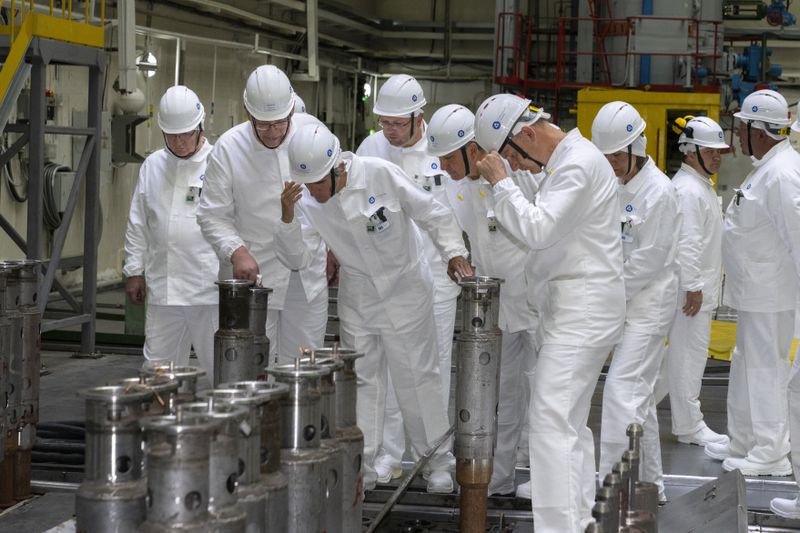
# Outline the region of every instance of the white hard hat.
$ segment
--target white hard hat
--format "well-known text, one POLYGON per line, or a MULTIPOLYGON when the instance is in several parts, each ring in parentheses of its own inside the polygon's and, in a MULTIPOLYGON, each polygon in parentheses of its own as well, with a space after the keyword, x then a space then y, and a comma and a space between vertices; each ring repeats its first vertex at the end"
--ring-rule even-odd
POLYGON ((479 107, 475 117, 474 129, 476 142, 484 149, 488 151, 499 151, 502 147, 518 122, 523 122, 527 125, 532 125, 541 118, 549 119, 550 115, 542 109, 532 105, 530 100, 511 94, 499 94, 487 98, 479 107))
POLYGON ((680 136, 678 142, 684 152, 693 145, 701 147, 720 149, 727 149, 730 147, 725 143, 723 129, 713 120, 707 117, 702 116, 700 117, 692 117, 687 121, 686 117, 675 121, 677 127, 674 131, 680 131, 680 136))
POLYGON ((470 142, 475 138, 474 131, 475 116, 470 110, 463 106, 456 104, 450 104, 439 109, 431 118, 426 131, 428 142, 427 150, 430 155, 438 157, 446 156, 470 142))
POLYGON ((192 131, 201 125, 205 115, 203 106, 196 94, 188 87, 177 85, 169 88, 161 98, 157 115, 157 121, 160 129, 167 134, 178 134, 192 131))
POLYGON ((597 114, 592 125, 592 143, 604 154, 611 154, 621 151, 634 143, 642 134, 646 127, 646 123, 636 109, 628 103, 620 101, 614 101, 604 105, 597 114))
POLYGON ((796 117, 794 122, 791 127, 792 130, 796 132, 800 133, 800 102, 798 102, 797 106, 796 117))
POLYGON ((289 144, 290 177, 296 182, 305 184, 318 182, 325 177, 339 160, 341 153, 339 139, 322 124, 304 126, 295 133, 289 144))
POLYGON ((295 92, 294 99, 294 113, 306 113, 306 106, 302 98, 295 92))
POLYGON ((400 74, 392 76, 383 84, 378 93, 373 109, 373 113, 379 116, 400 117, 411 115, 423 108, 427 103, 421 86, 416 79, 408 75, 400 74))
MULTIPOLYGON (((787 102, 781 94, 772 90, 764 89, 752 93, 746 97, 739 112, 734 113, 734 117, 738 118, 744 121, 760 122, 773 127, 778 127, 788 126, 791 122, 789 107, 787 102)), ((753 127, 757 127, 756 123, 753 127)))
POLYGON ((255 69, 248 78, 244 92, 243 97, 245 107, 252 117, 261 121, 271 121, 285 119, 294 110, 294 92, 288 78, 284 72, 273 65, 262 65, 255 69))

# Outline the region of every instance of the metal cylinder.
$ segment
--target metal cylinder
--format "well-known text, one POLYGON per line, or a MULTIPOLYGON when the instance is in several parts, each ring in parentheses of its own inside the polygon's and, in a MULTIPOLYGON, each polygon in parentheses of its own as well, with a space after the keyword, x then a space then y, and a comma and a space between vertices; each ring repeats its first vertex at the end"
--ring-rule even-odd
POLYGON ((635 488, 636 484, 639 480, 640 466, 640 452, 630 449, 623 452, 622 459, 622 463, 627 463, 629 468, 628 489, 628 510, 635 510, 637 506, 635 501, 636 497, 635 488))
POLYGON ((210 532, 209 518, 210 472, 210 455, 211 443, 221 428, 223 421, 199 414, 179 411, 177 415, 143 418, 141 422, 145 432, 145 449, 148 472, 147 478, 148 496, 147 519, 140 530, 147 533, 171 531, 184 532, 210 532))
POLYGON ((456 339, 456 428, 455 435, 456 479, 460 486, 460 530, 468 532, 483 532, 486 528, 487 500, 488 488, 492 473, 492 467, 496 437, 502 336, 498 326, 500 285, 504 280, 487 277, 471 277, 462 279, 459 284, 462 288, 462 328, 456 339))
POLYGON ((626 526, 640 529, 644 533, 657 533, 657 524, 656 515, 652 513, 644 511, 640 511, 629 511, 626 517, 625 524, 626 526))
POLYGON ((330 369, 322 367, 301 364, 300 360, 296 360, 294 364, 288 364, 280 365, 267 369, 267 373, 273 376, 277 382, 286 384, 289 388, 289 394, 281 400, 282 420, 282 449, 295 449, 318 448, 320 444, 321 426, 321 398, 319 381, 323 375, 332 373, 330 369))
POLYGON ((320 447, 316 448, 281 449, 281 467, 288 481, 287 516, 287 533, 301 533, 323 531, 322 512, 325 500, 325 490, 327 475, 331 460, 331 452, 325 448, 320 447))
POLYGON ((219 288, 219 328, 214 337, 214 372, 212 383, 214 387, 223 382, 246 380, 254 380, 259 373, 253 361, 254 335, 250 328, 250 306, 252 282, 247 280, 230 279, 216 282, 219 288))
POLYGON ((607 501, 601 500, 597 500, 592 509, 592 516, 599 527, 599 531, 604 532, 616 532, 618 528, 613 528, 613 524, 615 521, 612 515, 617 513, 617 509, 613 508, 607 501))
MULTIPOLYGON (((6 404, 8 380, 8 367, 11 351, 12 322, 0 310, 0 462, 3 461, 5 451, 6 429, 7 424, 6 417, 6 404)), ((0 270, 0 284, 3 284, 2 273, 0 270)), ((1 300, 3 295, 0 295, 1 300)))
POLYGON ((250 287, 249 312, 249 329, 254 334, 253 347, 253 363, 255 366, 255 375, 258 379, 264 376, 264 370, 269 364, 270 342, 266 334, 266 324, 268 305, 268 298, 273 289, 262 287, 250 287))
POLYGON ((261 413, 261 445, 260 458, 261 482, 267 490, 265 507, 266 511, 266 531, 288 531, 288 519, 286 511, 288 504, 288 481, 281 469, 282 415, 280 405, 282 399, 288 396, 289 387, 282 383, 259 381, 247 381, 221 384, 220 388, 246 389, 257 395, 264 401, 261 413))
POLYGON ((176 400, 178 393, 179 385, 178 381, 165 374, 148 376, 141 375, 137 378, 125 378, 112 381, 108 385, 120 385, 124 386, 129 390, 134 390, 151 391, 153 395, 152 401, 145 406, 145 411, 144 416, 161 416, 175 413, 176 400))
POLYGON ((498 330, 500 285, 503 279, 480 276, 462 278, 459 283, 462 289, 462 310, 461 333, 465 334, 480 335, 486 333, 493 333, 498 330))
POLYGON ((140 369, 140 375, 149 376, 166 376, 178 382, 178 390, 173 403, 176 405, 192 402, 196 400, 197 386, 199 378, 205 375, 206 371, 199 367, 187 366, 176 366, 173 361, 168 364, 148 367, 140 369))
POLYGON ((612 473, 616 475, 619 479, 619 524, 624 525, 629 506, 629 493, 630 467, 628 463, 620 461, 614 464, 612 468, 612 473))
POLYGON ((615 511, 613 516, 612 527, 614 531, 620 527, 620 495, 621 483, 619 475, 613 472, 611 472, 605 476, 602 487, 598 490, 598 499, 605 499, 615 511))
POLYGON ((243 471, 244 465, 239 462, 240 439, 249 435, 250 431, 246 425, 248 414, 247 409, 222 402, 218 402, 211 396, 206 402, 195 402, 179 405, 179 412, 198 414, 222 421, 221 427, 211 442, 209 469, 209 511, 214 530, 229 532, 244 532, 246 528, 246 515, 244 509, 238 505, 237 493, 238 477, 243 471))
POLYGON ((18 309, 19 297, 19 279, 15 272, 21 267, 15 262, 4 261, 0 262, 2 298, 0 302, 0 308, 5 319, 10 324, 5 326, 6 337, 5 380, 6 394, 4 398, 4 414, 5 418, 2 439, 3 456, 0 465, 0 508, 8 507, 14 504, 15 471, 14 467, 17 453, 20 427, 22 380, 22 344, 23 328, 22 315, 18 309))
POLYGON ((635 485, 635 494, 633 499, 635 506, 633 510, 649 512, 657 516, 659 505, 659 493, 658 486, 654 483, 641 481, 637 481, 635 485))
POLYGON ((146 490, 140 421, 153 397, 152 390, 133 389, 123 385, 112 385, 83 390, 80 394, 86 401, 86 445, 84 479, 76 496, 76 526, 78 531, 116 531, 119 523, 127 531, 134 531, 146 518, 145 496, 146 490))

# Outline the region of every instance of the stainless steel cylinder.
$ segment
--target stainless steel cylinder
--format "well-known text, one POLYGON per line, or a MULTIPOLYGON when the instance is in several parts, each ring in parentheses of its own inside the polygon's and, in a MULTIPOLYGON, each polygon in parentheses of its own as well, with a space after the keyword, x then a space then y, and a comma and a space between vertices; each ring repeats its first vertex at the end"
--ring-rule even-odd
POLYGON ((6 415, 6 405, 8 381, 8 367, 11 351, 12 322, 0 310, 0 461, 2 463, 5 451, 6 429, 7 424, 6 415))
POLYGON ((147 481, 148 488, 147 519, 140 530, 147 533, 171 531, 176 532, 212 532, 209 522, 210 474, 210 451, 212 442, 220 430, 223 421, 203 415, 178 411, 177 415, 143 418, 141 422, 145 432, 145 450, 148 470, 147 481))
POLYGON ((626 462, 622 461, 614 464, 612 468, 612 473, 618 477, 619 481, 619 521, 620 525, 625 524, 628 508, 629 510, 629 492, 630 470, 630 465, 626 462))
POLYGON ((129 390, 140 391, 149 391, 153 393, 152 401, 146 404, 144 416, 161 416, 175 413, 176 403, 176 399, 178 394, 179 384, 176 380, 167 375, 160 374, 149 376, 140 375, 138 378, 126 378, 112 381, 108 385, 120 385, 125 387, 129 390))
POLYGON ((312 448, 288 449, 281 450, 281 467, 289 482, 287 505, 287 533, 302 533, 323 531, 322 513, 325 500, 325 490, 329 467, 332 460, 330 451, 324 447, 312 448))
POLYGON ((288 531, 288 520, 286 510, 288 506, 288 481, 281 469, 282 416, 280 404, 282 399, 288 396, 289 387, 282 383, 259 381, 247 381, 221 384, 219 388, 228 388, 249 390, 265 401, 261 411, 261 445, 260 458, 261 482, 267 490, 265 507, 266 511, 266 531, 288 531))
POLYGON ((197 386, 199 378, 205 375, 206 371, 198 367, 188 366, 176 366, 173 362, 165 365, 157 365, 150 367, 142 368, 139 375, 150 376, 165 376, 178 382, 178 391, 173 403, 176 405, 196 401, 197 386))
POLYGON ((294 364, 280 365, 267 369, 267 373, 273 376, 277 382, 286 384, 289 388, 289 394, 281 401, 282 419, 282 449, 297 449, 318 448, 320 444, 321 427, 321 398, 319 380, 325 375, 331 373, 331 369, 312 365, 304 365, 297 359, 294 364))
POLYGON ((615 511, 613 517, 612 526, 612 530, 616 531, 620 525, 620 499, 621 481, 618 474, 611 472, 605 476, 602 487, 598 491, 598 499, 605 499, 615 511))
POLYGON ((606 501, 602 500, 597 500, 592 509, 592 516, 599 527, 599 530, 603 532, 616 532, 618 528, 612 529, 613 520, 612 515, 617 513, 619 511, 613 507, 606 501))
POLYGON ((116 531, 119 523, 125 531, 134 531, 146 518, 145 496, 146 492, 140 421, 153 397, 153 392, 149 390, 135 390, 123 385, 89 388, 80 393, 86 402, 86 445, 84 479, 76 496, 76 519, 78 531, 116 531))
POLYGON ((462 278, 459 283, 462 288, 462 308, 461 333, 466 334, 478 335, 495 332, 498 328, 500 285, 504 280, 497 278, 479 276, 462 278))
POLYGON ((635 492, 633 500, 635 506, 634 510, 648 512, 657 515, 659 506, 659 493, 658 486, 654 483, 641 481, 637 481, 635 485, 635 492))
POLYGON ((231 279, 216 282, 219 288, 219 328, 214 337, 214 372, 212 383, 214 387, 223 382, 255 379, 261 370, 257 370, 253 359, 254 341, 254 335, 250 328, 250 305, 252 281, 231 279))
POLYGON ((253 349, 253 364, 255 365, 256 377, 260 378, 265 375, 264 370, 269 362, 270 342, 266 334, 266 323, 268 307, 268 298, 273 289, 262 287, 254 287, 250 288, 249 330, 254 334, 253 349))
POLYGON ((251 433, 247 425, 248 409, 222 402, 218 402, 212 397, 205 402, 195 402, 179 405, 179 412, 198 414, 221 421, 221 426, 211 442, 209 469, 209 511, 214 529, 229 532, 244 532, 246 528, 246 515, 244 509, 238 505, 237 491, 239 475, 243 473, 244 466, 239 459, 240 440, 251 433))
POLYGON ((656 516, 652 513, 644 511, 640 511, 628 511, 625 523, 626 527, 632 527, 640 529, 644 533, 658 533, 656 516))
POLYGON ((14 504, 14 466, 18 444, 19 430, 19 412, 21 408, 22 346, 22 316, 18 309, 19 289, 19 280, 14 274, 20 266, 3 260, 0 264, 0 310, 7 324, 3 329, 5 349, 4 368, 6 394, 3 398, 3 432, 0 437, 3 442, 0 446, 3 451, 0 461, 0 508, 5 508, 14 504))

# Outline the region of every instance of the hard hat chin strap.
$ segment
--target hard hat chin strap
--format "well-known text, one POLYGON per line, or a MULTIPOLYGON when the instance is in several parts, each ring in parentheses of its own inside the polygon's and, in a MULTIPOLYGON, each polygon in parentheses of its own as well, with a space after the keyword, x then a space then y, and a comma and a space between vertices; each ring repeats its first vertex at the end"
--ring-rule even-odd
POLYGON ((334 165, 333 167, 332 165, 329 175, 330 173, 331 181, 331 197, 335 196, 336 190, 336 186, 337 174, 338 174, 337 170, 334 165))
POLYGON ((164 139, 165 147, 167 151, 177 158, 186 160, 190 158, 195 155, 198 151, 200 146, 200 138, 202 134, 203 130, 202 123, 197 130, 197 136, 195 139, 195 146, 193 150, 188 154, 184 156, 180 156, 175 153, 172 149, 167 139, 167 134, 162 131, 162 134, 164 139))
POLYGON ((753 150, 751 137, 752 121, 748 121, 747 124, 747 139, 749 154, 751 156, 753 156, 753 150))
POLYGON ((545 164, 532 157, 529 153, 512 140, 510 136, 506 138, 506 139, 497 152, 502 152, 503 148, 507 145, 511 146, 514 150, 518 152, 522 157, 528 160, 532 161, 540 167, 540 169, 544 169, 545 164))
POLYGON ((699 146, 695 144, 695 150, 698 161, 701 167, 705 173, 709 176, 713 174, 711 171, 709 171, 705 164, 704 159, 701 153, 700 148, 699 146))
POLYGON ((465 170, 465 175, 468 176, 470 175, 470 167, 469 160, 466 148, 469 143, 467 143, 467 145, 464 145, 460 147, 460 152, 462 156, 464 164, 465 170))

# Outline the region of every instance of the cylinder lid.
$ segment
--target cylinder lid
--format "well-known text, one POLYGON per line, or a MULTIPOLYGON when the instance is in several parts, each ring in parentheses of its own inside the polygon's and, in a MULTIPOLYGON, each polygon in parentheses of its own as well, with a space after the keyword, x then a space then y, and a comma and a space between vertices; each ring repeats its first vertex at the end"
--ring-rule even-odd
POLYGON ((284 364, 266 368, 266 373, 273 376, 278 377, 298 379, 309 378, 319 378, 325 375, 332 373, 333 369, 329 367, 323 367, 315 365, 311 365, 304 363, 299 359, 293 364, 284 364))
POLYGON ((112 403, 131 403, 147 401, 152 398, 153 394, 152 390, 133 389, 124 385, 107 385, 81 390, 78 395, 88 400, 112 403))
POLYGON ((139 390, 144 391, 149 390, 159 394, 178 391, 179 383, 175 380, 164 374, 157 374, 150 376, 143 376, 139 378, 124 378, 110 382, 109 385, 121 385, 133 390, 139 390))
POLYGON ((210 398, 219 403, 225 403, 233 405, 240 405, 248 407, 260 405, 266 403, 266 400, 245 388, 233 388, 219 387, 215 389, 207 389, 197 393, 198 398, 206 401, 210 398))
POLYGON ((314 363, 311 362, 311 358, 307 357, 301 358, 301 364, 311 366, 311 367, 316 366, 324 368, 328 368, 333 372, 341 370, 346 365, 343 359, 335 359, 331 357, 323 357, 319 356, 319 352, 315 352, 314 363))
POLYGON ((265 402, 280 398, 288 395, 289 390, 289 386, 283 383, 262 381, 239 381, 237 382, 231 382, 220 384, 217 388, 226 389, 243 389, 248 390, 253 394, 265 402))
POLYGON ((458 284, 463 287, 468 287, 487 288, 498 285, 505 282, 505 279, 486 276, 471 276, 461 278, 458 284))
POLYGON ((224 422, 224 420, 210 417, 204 414, 183 411, 176 415, 171 415, 147 417, 140 419, 140 425, 146 431, 156 432, 175 435, 179 434, 194 433, 203 433, 217 430, 224 422))
POLYGON ((175 366, 171 364, 169 365, 158 365, 151 367, 141 369, 139 373, 147 376, 158 375, 165 375, 174 379, 181 380, 191 378, 196 378, 205 375, 206 371, 198 367, 188 366, 175 366))
POLYGON ((228 420, 244 418, 247 414, 247 409, 222 401, 217 401, 211 397, 208 401, 183 403, 178 406, 178 411, 185 413, 193 413, 203 415, 213 419, 228 420))
POLYGON ((227 279, 214 282, 216 285, 221 287, 238 289, 241 288, 247 288, 253 286, 253 282, 249 280, 241 279, 227 279))
POLYGON ((320 357, 336 359, 337 358, 346 361, 354 360, 363 357, 364 353, 351 349, 333 347, 335 348, 323 348, 315 350, 316 357, 320 358, 320 357))

